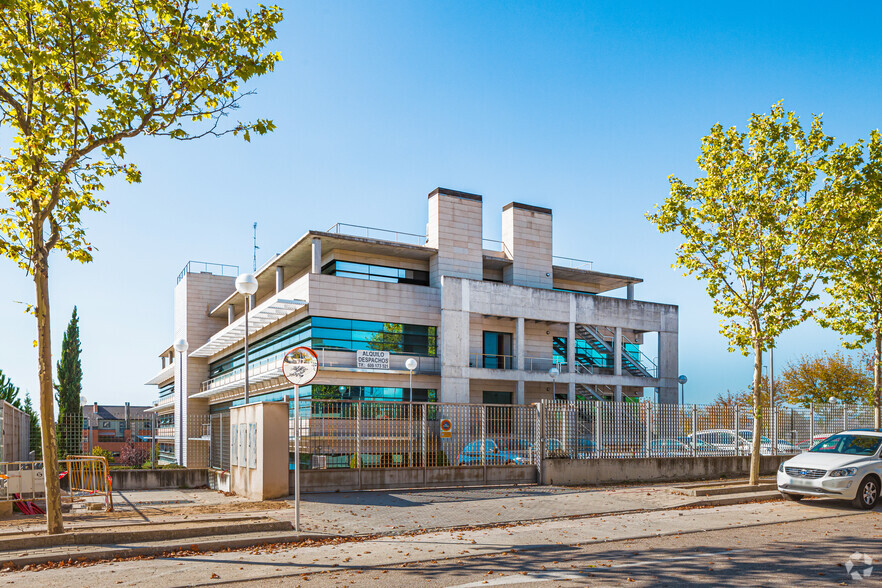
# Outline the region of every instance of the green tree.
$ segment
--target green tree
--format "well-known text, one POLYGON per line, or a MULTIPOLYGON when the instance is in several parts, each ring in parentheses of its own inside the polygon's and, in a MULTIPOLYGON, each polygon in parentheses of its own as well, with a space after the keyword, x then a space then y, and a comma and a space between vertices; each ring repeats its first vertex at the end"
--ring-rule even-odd
POLYGON ((715 311, 721 318, 721 333, 728 339, 731 352, 736 348, 746 355, 753 351, 754 430, 749 483, 758 485, 760 448, 762 355, 781 333, 803 321, 810 313, 806 303, 817 298, 813 291, 819 275, 805 264, 805 249, 816 241, 817 224, 805 206, 817 189, 819 163, 834 141, 823 133, 821 118, 816 115, 807 134, 793 112, 785 112, 779 101, 768 115, 752 114, 745 133, 716 123, 703 141, 697 164, 704 176, 696 179, 694 187, 671 175, 669 197, 646 217, 663 233, 679 231, 685 241, 677 249, 676 265, 705 283, 715 311))
POLYGON ((41 439, 41 433, 39 423, 39 417, 34 409, 30 393, 26 391, 23 407, 24 412, 30 416, 30 440, 29 449, 34 452, 35 458, 39 460, 42 458, 41 439))
POLYGON ((58 382, 56 386, 56 398, 59 409, 58 423, 61 430, 58 450, 60 456, 77 455, 81 453, 82 421, 81 395, 82 391, 82 370, 80 357, 81 349, 78 324, 77 310, 75 306, 70 321, 63 338, 61 356, 56 367, 58 382))
POLYGON ((826 404, 831 396, 845 404, 867 404, 871 399, 873 384, 861 361, 846 357, 838 352, 831 355, 802 356, 799 360, 789 363, 776 381, 776 392, 790 403, 807 407, 814 403, 826 404))
MULTIPOLYGON (((882 134, 873 130, 867 143, 859 141, 853 145, 841 145, 827 160, 828 176, 835 178, 812 206, 819 211, 819 217, 828 219, 828 225, 817 244, 810 252, 812 260, 827 275, 825 291, 830 295, 830 301, 822 307, 817 321, 823 326, 834 329, 842 336, 844 348, 858 349, 873 345, 873 397, 848 393, 850 398, 858 398, 875 406, 875 427, 882 427, 882 134)), ((834 389, 829 395, 836 396, 834 389)))
POLYGON ((8 154, 0 158, 0 187, 9 203, 0 206, 0 251, 34 279, 36 304, 29 308, 36 316, 40 396, 39 401, 47 491, 47 532, 63 533, 54 420, 49 293, 49 254, 56 249, 74 261, 91 262, 93 252, 81 220, 84 213, 102 211, 110 203, 99 197, 108 178, 122 174, 130 183, 141 180, 137 166, 126 162, 126 142, 138 136, 162 136, 183 140, 234 133, 250 140, 251 133, 263 134, 275 128, 271 121, 231 122, 228 116, 248 93, 239 85, 273 70, 281 55, 264 51, 282 17, 279 6, 260 6, 238 18, 226 4, 200 9, 196 0, 120 0, 112 3, 89 0, 9 0, 0 4, 0 128, 13 142, 8 154))
POLYGON ((9 403, 18 408, 21 408, 20 400, 19 397, 20 389, 12 383, 12 381, 0 369, 0 400, 4 400, 9 403))

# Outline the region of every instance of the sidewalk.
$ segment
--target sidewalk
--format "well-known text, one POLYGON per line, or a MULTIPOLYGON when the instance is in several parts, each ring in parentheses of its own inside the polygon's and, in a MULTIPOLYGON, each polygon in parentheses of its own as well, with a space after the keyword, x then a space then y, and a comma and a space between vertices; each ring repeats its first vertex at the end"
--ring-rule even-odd
MULTIPOLYGON (((658 511, 720 504, 719 498, 688 496, 672 492, 674 485, 661 485, 597 488, 570 488, 547 486, 497 487, 307 494, 301 497, 301 533, 294 533, 293 500, 252 502, 211 490, 114 491, 115 513, 89 511, 65 516, 67 535, 46 536, 41 517, 19 517, 0 526, 0 565, 13 568, 41 562, 154 555, 175 550, 212 550, 322 538, 409 534, 445 529, 521 524, 549 520, 658 511)), ((752 501, 750 497, 736 497, 736 501, 752 501)))

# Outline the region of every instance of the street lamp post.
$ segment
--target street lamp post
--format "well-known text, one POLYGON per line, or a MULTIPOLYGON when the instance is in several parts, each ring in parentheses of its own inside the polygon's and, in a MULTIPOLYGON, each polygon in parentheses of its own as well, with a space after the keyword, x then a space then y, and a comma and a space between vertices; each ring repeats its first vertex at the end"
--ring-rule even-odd
POLYGON ((244 313, 245 321, 244 352, 244 404, 249 404, 249 368, 248 345, 249 326, 248 321, 251 308, 251 296, 257 292, 258 286, 258 282, 253 274, 245 273, 237 277, 235 284, 236 290, 244 296, 245 302, 245 309, 244 313))
POLYGON ((183 368, 183 357, 188 348, 188 343, 186 339, 181 338, 174 342, 173 347, 178 355, 176 360, 179 366, 177 409, 176 418, 181 422, 176 422, 175 433, 177 442, 175 459, 179 465, 184 466, 184 445, 186 441, 186 434, 184 424, 184 401, 185 395, 184 391, 183 368))
POLYGON ((556 377, 561 373, 559 369, 556 365, 549 369, 548 373, 552 381, 552 400, 556 399, 555 388, 556 377))
POLYGON ((681 406, 685 404, 685 385, 688 380, 687 376, 683 375, 678 376, 678 381, 681 386, 681 403, 680 401, 681 406))
POLYGON ((408 420, 408 434, 409 456, 409 466, 413 468, 413 434, 412 425, 413 407, 412 380, 414 371, 418 366, 417 360, 413 358, 408 358, 405 363, 405 367, 410 372, 409 391, 408 420))

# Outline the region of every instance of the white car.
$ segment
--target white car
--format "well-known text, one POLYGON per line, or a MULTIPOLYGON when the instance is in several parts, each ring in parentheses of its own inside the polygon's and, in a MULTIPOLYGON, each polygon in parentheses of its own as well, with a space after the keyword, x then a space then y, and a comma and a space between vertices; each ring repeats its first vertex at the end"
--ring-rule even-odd
POLYGON ((882 460, 879 455, 882 444, 882 432, 878 430, 850 430, 830 436, 807 451, 782 463, 777 474, 777 487, 785 499, 797 501, 806 496, 819 496, 849 500, 858 508, 871 510, 878 500, 882 481, 882 460))

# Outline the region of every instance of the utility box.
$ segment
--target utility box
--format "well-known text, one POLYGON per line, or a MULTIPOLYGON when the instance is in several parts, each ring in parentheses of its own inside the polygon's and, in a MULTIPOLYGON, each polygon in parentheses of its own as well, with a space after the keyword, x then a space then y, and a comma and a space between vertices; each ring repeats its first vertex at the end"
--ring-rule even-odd
POLYGON ((255 500, 262 500, 289 496, 289 433, 288 402, 260 402, 231 408, 230 413, 230 458, 231 490, 236 494, 255 500))

